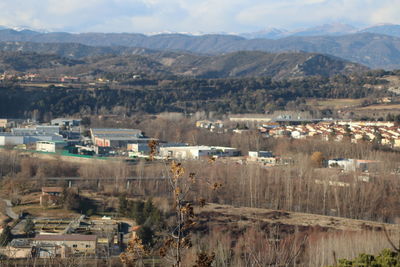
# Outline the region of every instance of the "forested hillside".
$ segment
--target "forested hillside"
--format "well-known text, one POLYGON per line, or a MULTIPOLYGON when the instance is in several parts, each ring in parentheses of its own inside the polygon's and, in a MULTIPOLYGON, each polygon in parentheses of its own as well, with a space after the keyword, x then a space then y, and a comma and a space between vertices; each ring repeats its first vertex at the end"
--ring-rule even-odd
POLYGON ((35 70, 45 68, 54 68, 62 66, 71 66, 85 63, 84 61, 71 59, 51 54, 44 54, 21 52, 0 52, 0 72, 14 71, 18 71, 23 72, 29 70, 35 70))
POLYGON ((275 79, 296 78, 307 76, 323 76, 327 77, 338 74, 346 74, 367 71, 367 67, 338 58, 321 54, 298 52, 274 54, 254 51, 246 51, 212 56, 173 52, 157 52, 138 49, 132 54, 122 56, 108 55, 87 57, 78 60, 52 54, 40 54, 32 52, 0 52, 0 71, 31 71, 36 72, 40 70, 43 75, 58 76, 68 74, 78 76, 108 74, 116 76, 127 74, 137 74, 165 76, 186 76, 202 78, 253 77, 271 77, 275 79))
POLYGON ((128 115, 136 112, 157 113, 165 111, 172 111, 195 112, 200 110, 213 111, 220 113, 261 113, 285 108, 286 104, 296 105, 299 109, 305 98, 355 98, 384 96, 393 94, 384 89, 377 90, 365 85, 376 84, 385 85, 385 81, 365 74, 361 76, 346 76, 340 75, 329 78, 319 77, 311 77, 302 79, 274 81, 269 78, 215 79, 204 79, 182 78, 166 81, 155 81, 153 85, 133 85, 123 90, 110 89, 105 85, 96 89, 80 89, 72 87, 51 87, 32 90, 28 87, 22 87, 17 84, 3 84, 0 88, 0 117, 7 117, 30 116, 34 110, 39 111, 42 115, 46 113, 55 116, 69 115, 78 113, 85 114, 95 114, 111 112, 115 114, 124 114, 128 115))

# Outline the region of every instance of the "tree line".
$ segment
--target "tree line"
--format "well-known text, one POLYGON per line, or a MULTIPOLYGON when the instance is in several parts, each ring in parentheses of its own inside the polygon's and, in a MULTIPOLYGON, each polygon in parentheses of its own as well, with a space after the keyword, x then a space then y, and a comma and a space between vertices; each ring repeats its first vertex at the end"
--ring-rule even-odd
POLYGON ((346 76, 342 74, 330 77, 308 77, 300 79, 286 80, 273 80, 267 77, 247 78, 208 79, 186 78, 181 77, 166 81, 161 80, 152 85, 133 85, 123 89, 110 89, 107 85, 95 89, 51 86, 42 89, 21 87, 18 83, 10 82, 0 84, 0 91, 2 95, 0 102, 0 117, 30 117, 35 111, 42 120, 54 116, 60 116, 77 114, 94 115, 105 113, 123 113, 120 115, 129 115, 139 112, 151 113, 153 114, 167 111, 182 112, 211 111, 219 113, 262 113, 275 110, 284 109, 288 103, 295 103, 305 98, 355 98, 387 96, 393 94, 385 90, 375 90, 365 84, 383 84, 388 83, 376 76, 360 75, 346 76))

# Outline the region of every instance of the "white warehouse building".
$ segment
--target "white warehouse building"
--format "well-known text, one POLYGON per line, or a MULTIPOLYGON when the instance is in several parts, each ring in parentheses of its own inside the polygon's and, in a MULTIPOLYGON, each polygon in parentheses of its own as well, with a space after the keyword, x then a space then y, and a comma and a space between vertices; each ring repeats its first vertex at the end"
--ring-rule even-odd
POLYGON ((199 159, 202 157, 230 157, 239 156, 240 152, 236 148, 224 147, 200 146, 179 146, 175 147, 160 147, 159 150, 160 156, 166 158, 183 159, 181 160, 192 159, 199 159))
POLYGON ((59 150, 62 150, 66 145, 66 143, 62 141, 38 141, 36 144, 36 150, 38 151, 55 153, 56 152, 59 150))
POLYGON ((0 146, 6 146, 13 145, 11 146, 17 145, 24 144, 24 137, 22 136, 18 136, 2 134, 1 136, 0 134, 0 146))

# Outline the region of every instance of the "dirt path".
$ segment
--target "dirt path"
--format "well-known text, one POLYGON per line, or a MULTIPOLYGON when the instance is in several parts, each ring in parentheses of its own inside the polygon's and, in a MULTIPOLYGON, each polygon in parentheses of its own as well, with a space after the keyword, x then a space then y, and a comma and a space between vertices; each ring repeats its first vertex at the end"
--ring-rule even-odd
POLYGON ((1 201, 5 202, 6 206, 5 207, 5 211, 6 215, 15 220, 19 219, 18 213, 17 215, 12 209, 13 206, 10 200, 4 199, 0 199, 1 201))

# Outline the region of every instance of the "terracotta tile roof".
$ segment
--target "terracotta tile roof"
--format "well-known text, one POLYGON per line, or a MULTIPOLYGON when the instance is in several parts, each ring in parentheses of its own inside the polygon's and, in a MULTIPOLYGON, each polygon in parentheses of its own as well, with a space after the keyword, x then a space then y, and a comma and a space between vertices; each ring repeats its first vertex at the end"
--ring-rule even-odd
POLYGON ((53 192, 62 193, 64 189, 61 187, 42 187, 42 192, 49 193, 49 192, 53 192))

